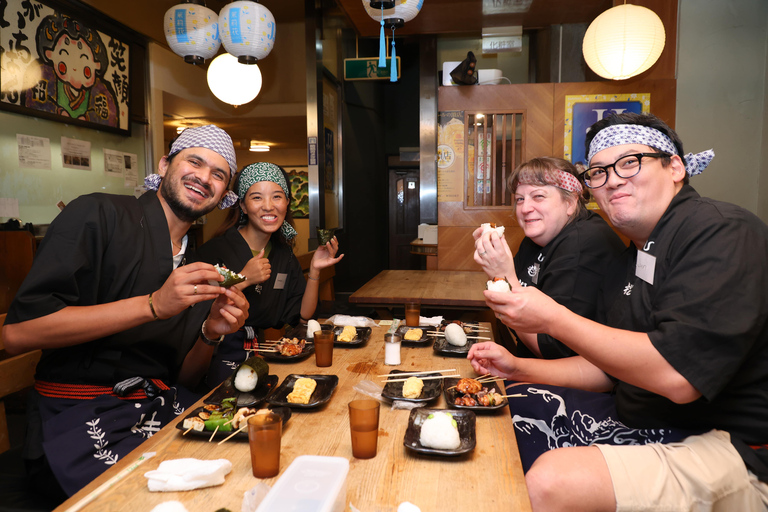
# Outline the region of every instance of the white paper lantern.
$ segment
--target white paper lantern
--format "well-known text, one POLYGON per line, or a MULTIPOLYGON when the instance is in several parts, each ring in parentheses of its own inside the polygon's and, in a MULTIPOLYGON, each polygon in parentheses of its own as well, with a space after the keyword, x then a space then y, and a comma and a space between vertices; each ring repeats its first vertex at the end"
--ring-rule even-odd
MULTIPOLYGON (((383 17, 386 26, 390 27, 401 28, 403 24, 412 20, 418 15, 422 7, 424 0, 395 0, 393 9, 383 9, 383 17)), ((369 0, 362 0, 363 5, 369 16, 378 22, 382 20, 382 9, 378 9, 371 7, 369 0)))
POLYGON ((275 43, 276 25, 273 15, 267 8, 253 1, 235 1, 222 8, 219 15, 219 30, 222 42, 228 53, 236 56, 241 63, 253 63, 267 56, 271 51, 275 43))
POLYGON ((595 73, 604 78, 617 80, 626 79, 646 71, 657 61, 663 50, 665 42, 665 31, 661 19, 651 9, 631 4, 624 4, 612 8, 599 15, 588 27, 583 40, 583 53, 586 63, 595 73))
POLYGON ((210 63, 207 73, 207 79, 210 90, 217 98, 226 103, 237 106, 249 103, 258 95, 262 86, 262 75, 257 64, 241 64, 236 57, 227 53, 218 56, 210 63))
POLYGON ((166 39, 173 52, 183 57, 186 62, 194 64, 203 64, 205 60, 215 56, 221 44, 218 29, 218 16, 214 11, 204 6, 190 3, 184 3, 172 7, 166 11, 164 18, 164 26, 166 39))

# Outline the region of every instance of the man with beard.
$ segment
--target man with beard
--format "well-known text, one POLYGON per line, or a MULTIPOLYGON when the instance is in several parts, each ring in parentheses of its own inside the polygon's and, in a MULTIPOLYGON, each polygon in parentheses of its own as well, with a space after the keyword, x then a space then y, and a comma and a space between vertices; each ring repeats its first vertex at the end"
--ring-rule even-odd
POLYGON ((190 406, 198 398, 182 387, 193 382, 203 368, 197 368, 187 361, 209 357, 224 335, 240 328, 247 317, 248 303, 241 292, 208 283, 224 280, 212 265, 200 262, 186 264, 187 232, 193 222, 217 206, 230 206, 228 184, 237 167, 231 137, 214 125, 185 130, 172 144, 170 154, 159 161, 159 174, 146 178, 149 191, 139 198, 98 193, 82 196, 72 201, 51 224, 37 252, 33 266, 10 307, 2 335, 9 353, 44 350, 36 371, 36 382, 28 403, 28 431, 24 453, 33 483, 41 489, 61 489, 70 496, 190 406))

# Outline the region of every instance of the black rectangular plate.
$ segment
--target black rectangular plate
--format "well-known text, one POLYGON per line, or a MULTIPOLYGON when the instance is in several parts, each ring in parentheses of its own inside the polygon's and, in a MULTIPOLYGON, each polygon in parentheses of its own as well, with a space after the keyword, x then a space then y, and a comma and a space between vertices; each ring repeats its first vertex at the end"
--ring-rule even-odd
MULTIPOLYGON (((459 380, 459 378, 446 378, 444 381, 444 395, 447 403, 451 408, 472 410, 476 412, 491 412, 505 407, 508 403, 507 398, 504 398, 501 404, 490 406, 485 406, 479 405, 475 406, 455 405, 455 400, 457 396, 462 395, 455 387, 459 380)), ((507 394, 502 385, 495 381, 494 381, 482 385, 502 395, 507 394)))
POLYGON ((405 340, 404 337, 407 330, 415 328, 408 326, 402 325, 397 328, 396 333, 400 335, 402 339, 401 344, 402 346, 411 347, 426 347, 430 346, 433 337, 428 335, 428 331, 433 331, 436 329, 432 326, 419 326, 418 328, 422 330, 422 337, 418 340, 405 340))
MULTIPOLYGON (((407 398, 403 397, 402 392, 404 382, 399 382, 385 383, 382 393, 382 397, 394 400, 402 400, 412 402, 416 402, 425 403, 433 400, 439 397, 442 390, 443 379, 423 380, 424 385, 421 395, 417 398, 407 398)), ((419 375, 417 376, 421 378, 429 376, 435 376, 442 375, 438 372, 419 375)), ((392 370, 389 375, 396 378, 399 373, 408 373, 398 370, 392 370)), ((399 378, 409 378, 409 374, 399 378)))
POLYGON ((334 375, 305 375, 289 374, 283 381, 277 389, 268 397, 267 402, 272 405, 306 409, 317 407, 329 401, 338 383, 338 376, 334 375), (287 396, 293 389, 295 382, 302 377, 312 378, 318 383, 312 395, 308 404, 301 404, 291 403, 287 401, 287 396))
POLYGON ((423 454, 447 456, 455 456, 470 452, 475 448, 476 441, 475 429, 476 419, 474 412, 463 410, 449 410, 417 408, 411 411, 408 425, 403 442, 404 446, 409 449, 423 454), (422 446, 420 442, 421 425, 426 418, 434 412, 446 412, 452 415, 457 424, 461 443, 459 447, 455 449, 437 449, 422 446))

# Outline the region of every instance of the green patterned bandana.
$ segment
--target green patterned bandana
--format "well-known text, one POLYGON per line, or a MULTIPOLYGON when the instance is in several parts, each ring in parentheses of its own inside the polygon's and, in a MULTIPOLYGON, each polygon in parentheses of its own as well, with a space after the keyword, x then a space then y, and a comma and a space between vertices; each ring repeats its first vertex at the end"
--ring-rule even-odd
MULTIPOLYGON (((241 201, 244 199, 247 192, 253 184, 260 182, 267 181, 273 182, 279 185, 285 193, 286 198, 290 198, 288 187, 283 173, 277 165, 266 162, 258 162, 247 166, 241 171, 237 193, 241 201)), ((297 234, 294 228, 285 220, 280 231, 287 240, 292 240, 297 234)))

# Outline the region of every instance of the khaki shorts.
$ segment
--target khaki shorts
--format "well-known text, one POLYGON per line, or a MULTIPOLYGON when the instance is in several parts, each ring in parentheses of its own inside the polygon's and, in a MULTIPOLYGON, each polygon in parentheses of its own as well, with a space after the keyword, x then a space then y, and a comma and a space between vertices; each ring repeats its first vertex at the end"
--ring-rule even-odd
POLYGON ((722 431, 714 430, 702 435, 691 436, 678 443, 629 446, 595 445, 600 449, 606 461, 612 480, 618 512, 646 510, 659 511, 712 511, 735 512, 768 511, 768 484, 759 481, 747 468, 731 443, 729 433, 722 431))

